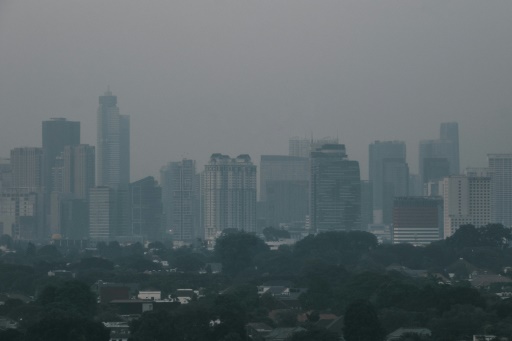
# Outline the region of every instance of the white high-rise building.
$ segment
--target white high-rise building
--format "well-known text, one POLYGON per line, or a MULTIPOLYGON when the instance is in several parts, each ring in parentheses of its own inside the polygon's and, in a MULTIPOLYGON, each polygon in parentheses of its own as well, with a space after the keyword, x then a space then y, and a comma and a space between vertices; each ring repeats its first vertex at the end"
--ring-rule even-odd
POLYGON ((96 165, 97 169, 96 176, 96 185, 101 186, 108 186, 114 188, 129 184, 130 180, 130 123, 129 116, 125 115, 120 115, 117 103, 117 96, 113 96, 111 92, 107 91, 104 95, 99 97, 99 106, 97 114, 97 145, 96 152, 97 160, 96 165))
POLYGON ((202 180, 203 212, 205 238, 211 245, 224 229, 236 229, 243 230, 247 232, 256 232, 256 166, 253 164, 249 155, 240 155, 235 158, 220 154, 212 154, 209 162, 205 167, 202 180))
POLYGON ((491 219, 492 223, 500 223, 507 227, 512 226, 512 154, 488 154, 489 170, 492 176, 491 187, 491 219))
POLYGON ((454 175, 443 179, 442 184, 442 192, 444 204, 444 238, 450 237, 462 225, 470 224, 478 227, 486 225, 491 222, 491 178, 489 174, 483 173, 478 174, 470 171, 465 175, 454 175))

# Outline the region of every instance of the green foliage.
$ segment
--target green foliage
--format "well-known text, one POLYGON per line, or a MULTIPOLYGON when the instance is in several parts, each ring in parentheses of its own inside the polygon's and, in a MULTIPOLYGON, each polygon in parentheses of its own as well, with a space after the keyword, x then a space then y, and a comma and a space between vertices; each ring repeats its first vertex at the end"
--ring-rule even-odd
POLYGON ((371 303, 365 300, 356 300, 348 306, 344 316, 344 337, 346 341, 379 341, 384 340, 385 334, 384 330, 381 325, 375 309, 371 303))
POLYGON ((268 251, 268 246, 259 238, 253 234, 242 231, 230 231, 230 232, 222 235, 216 240, 215 249, 215 254, 220 260, 223 266, 223 271, 227 274, 233 276, 250 267, 254 267, 254 258, 260 253, 268 251))
POLYGON ((92 341, 108 341, 110 338, 110 333, 101 323, 92 321, 83 317, 71 316, 64 314, 53 314, 46 316, 37 323, 29 328, 25 337, 25 341, 45 341, 49 340, 56 341, 73 341, 77 340, 92 341))
POLYGON ((290 337, 285 340, 288 341, 335 341, 339 340, 338 334, 322 329, 316 328, 312 328, 312 329, 295 333, 290 337))
POLYGON ((45 287, 38 296, 37 301, 40 305, 44 306, 47 312, 61 311, 65 313, 73 314, 87 318, 92 318, 96 311, 96 296, 91 292, 89 287, 85 283, 78 281, 66 281, 60 287, 50 286, 45 287))

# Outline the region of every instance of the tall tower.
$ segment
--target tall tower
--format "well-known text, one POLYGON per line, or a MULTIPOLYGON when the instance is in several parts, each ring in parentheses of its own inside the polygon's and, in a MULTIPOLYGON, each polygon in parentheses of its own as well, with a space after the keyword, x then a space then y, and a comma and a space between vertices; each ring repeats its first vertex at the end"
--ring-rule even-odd
POLYGON ((404 142, 400 141, 376 141, 369 145, 369 179, 373 188, 373 222, 379 224, 383 223, 389 225, 392 221, 392 209, 394 197, 399 196, 408 196, 408 190, 409 172, 406 160, 406 146, 404 142))
POLYGON ((310 207, 310 216, 312 229, 318 232, 332 230, 356 230, 360 229, 361 213, 361 186, 359 164, 357 161, 348 160, 344 145, 340 144, 326 144, 311 153, 310 207))
POLYGON ((95 150, 94 146, 84 145, 72 146, 66 146, 62 155, 63 162, 62 191, 67 194, 73 194, 73 198, 87 200, 89 189, 95 186, 94 167, 95 169, 95 150))
POLYGON ((130 197, 131 228, 130 235, 143 237, 145 240, 156 241, 162 240, 162 191, 154 177, 149 176, 130 184, 130 197))
POLYGON ((42 182, 43 151, 41 148, 33 147, 22 147, 20 148, 15 148, 11 150, 10 157, 12 169, 12 186, 15 188, 24 188, 29 189, 34 192, 40 192, 42 188, 43 180, 42 182))
POLYGON ((488 154, 489 170, 491 173, 491 223, 500 223, 507 227, 512 227, 512 154, 488 154))
POLYGON ((170 162, 161 169, 161 175, 162 193, 164 209, 166 216, 166 230, 172 230, 173 240, 189 242, 199 235, 198 231, 199 223, 199 196, 198 185, 199 179, 196 173, 196 164, 194 160, 184 159, 182 161, 176 162, 170 162))
POLYGON ((449 158, 450 166, 450 170, 451 174, 459 174, 460 163, 459 156, 459 141, 458 122, 444 122, 446 123, 441 123, 440 128, 440 140, 451 141, 451 152, 449 158))
POLYGON ((111 92, 107 91, 104 95, 99 97, 99 107, 97 113, 97 160, 96 164, 97 168, 96 180, 97 186, 108 186, 112 188, 117 188, 128 185, 130 180, 130 123, 129 116, 125 115, 120 115, 117 103, 117 96, 113 96, 111 92))
POLYGON ((56 166, 57 158, 64 150, 64 146, 75 146, 80 144, 80 122, 68 121, 64 118, 51 118, 50 120, 42 122, 42 135, 43 157, 43 184, 45 188, 45 193, 51 193, 55 188, 56 184, 53 183, 52 178, 52 168, 56 166))
POLYGON ((240 155, 233 159, 226 155, 218 154, 212 154, 210 161, 205 167, 203 178, 204 212, 204 225, 205 239, 211 242, 225 229, 240 229, 249 232, 256 232, 256 167, 252 162, 250 157, 246 154, 240 155))

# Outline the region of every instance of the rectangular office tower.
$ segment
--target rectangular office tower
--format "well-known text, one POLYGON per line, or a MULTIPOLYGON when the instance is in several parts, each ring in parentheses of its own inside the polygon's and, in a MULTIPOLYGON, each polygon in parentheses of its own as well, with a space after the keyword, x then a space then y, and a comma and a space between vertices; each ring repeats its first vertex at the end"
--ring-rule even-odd
POLYGON ((507 227, 512 227, 512 154, 488 154, 488 163, 492 178, 491 183, 491 223, 500 223, 507 227))
POLYGON ((108 241, 114 239, 119 234, 120 223, 118 205, 118 200, 116 190, 106 186, 99 186, 90 189, 89 218, 89 239, 97 241, 108 241))
POLYGON ((29 189, 32 191, 41 192, 43 183, 42 179, 43 155, 42 148, 32 147, 13 148, 10 153, 10 157, 12 170, 12 188, 22 188, 29 189))
POLYGON ((406 160, 406 146, 404 142, 400 141, 376 141, 369 145, 369 180, 373 188, 373 222, 376 224, 391 224, 392 220, 392 213, 393 201, 396 196, 408 196, 409 169, 406 160))
POLYGON ((199 233, 199 223, 200 219, 199 208, 199 178, 196 172, 196 165, 195 160, 183 159, 182 161, 176 162, 170 162, 161 169, 162 197, 166 219, 165 226, 166 231, 172 234, 174 240, 184 242, 190 242, 198 237, 202 237, 199 233))
POLYGON ((299 224, 303 226, 309 211, 309 158, 293 156, 279 155, 262 155, 260 165, 260 202, 262 202, 263 212, 262 214, 265 218, 265 225, 268 226, 278 227, 282 224, 299 224))
POLYGON ((130 207, 131 217, 130 221, 131 225, 130 235, 135 236, 143 237, 143 240, 156 241, 161 241, 163 236, 162 231, 162 191, 154 177, 149 176, 130 184, 130 207))
POLYGON ((297 137, 293 137, 289 139, 289 156, 302 157, 309 158, 311 152, 315 150, 325 144, 338 144, 339 142, 338 138, 326 137, 318 139, 297 137))
POLYGON ((405 243, 409 243, 415 245, 426 245, 434 241, 440 240, 443 236, 443 200, 439 198, 429 197, 399 197, 394 200, 393 218, 392 239, 394 244, 405 243))
POLYGON ((204 228, 205 238, 211 245, 224 229, 236 229, 243 230, 247 232, 256 232, 256 167, 252 162, 250 156, 246 154, 240 155, 235 158, 220 154, 212 154, 209 162, 205 167, 202 182, 203 207, 204 213, 204 228))
POLYGON ((326 144, 311 153, 310 207, 310 211, 311 227, 313 231, 319 232, 333 230, 342 231, 360 229, 361 201, 361 186, 359 164, 357 161, 348 160, 344 145, 340 144, 326 144))
POLYGON ((454 234, 457 229, 463 225, 470 224, 479 227, 489 224, 491 220, 491 178, 489 174, 476 174, 472 171, 465 175, 453 175, 444 179, 442 192, 444 205, 444 238, 447 238, 454 234))
POLYGON ((445 122, 440 124, 440 139, 444 141, 451 141, 451 150, 449 158, 450 168, 451 174, 459 174, 460 161, 459 160, 459 141, 458 122, 445 122))
POLYGON ((45 188, 45 193, 51 193, 58 185, 53 183, 52 178, 52 168, 56 166, 57 158, 64 150, 65 146, 75 146, 80 144, 80 122, 69 121, 64 118, 52 118, 49 120, 42 122, 42 141, 44 166, 43 167, 43 184, 45 188))
POLYGON ((113 96, 111 92, 107 91, 104 95, 99 97, 99 107, 97 113, 97 141, 96 152, 97 160, 96 165, 97 169, 96 178, 96 184, 99 186, 108 186, 114 188, 122 187, 128 185, 130 181, 130 123, 129 116, 125 115, 120 115, 117 103, 117 96, 113 96))

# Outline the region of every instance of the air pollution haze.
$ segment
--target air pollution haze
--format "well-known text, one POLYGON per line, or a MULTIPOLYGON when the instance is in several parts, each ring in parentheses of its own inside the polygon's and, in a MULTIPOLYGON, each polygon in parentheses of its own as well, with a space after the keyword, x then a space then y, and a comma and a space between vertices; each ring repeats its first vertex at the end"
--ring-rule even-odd
POLYGON ((367 176, 368 145, 375 140, 404 140, 407 145, 408 162, 416 173, 419 140, 438 138, 440 122, 457 121, 460 129, 461 167, 486 165, 488 153, 511 152, 512 100, 512 20, 512 2, 468 0, 436 1, 310 1, 294 0, 272 1, 130 1, 126 0, 26 1, 0 0, 0 157, 7 157, 12 147, 41 145, 41 122, 55 116, 82 122, 82 142, 95 145, 98 98, 109 88, 118 98, 120 113, 131 116, 131 143, 132 181, 147 175, 157 175, 160 167, 170 161, 187 157, 206 164, 211 153, 236 154, 248 153, 257 162, 260 154, 288 154, 288 138, 295 136, 339 136, 350 158, 361 162, 363 179, 367 176))

